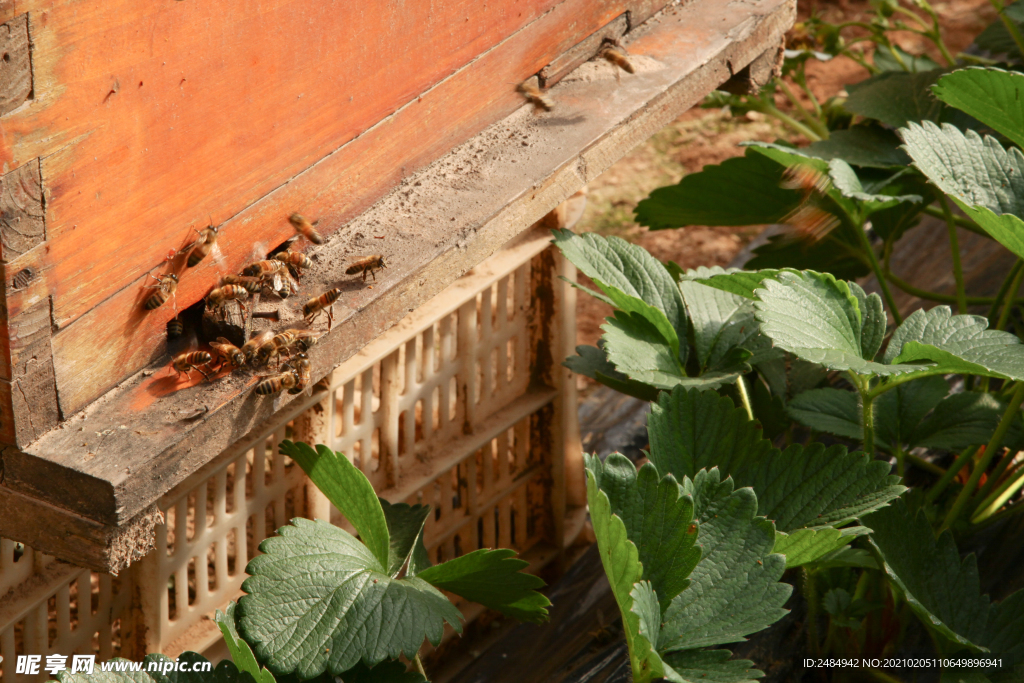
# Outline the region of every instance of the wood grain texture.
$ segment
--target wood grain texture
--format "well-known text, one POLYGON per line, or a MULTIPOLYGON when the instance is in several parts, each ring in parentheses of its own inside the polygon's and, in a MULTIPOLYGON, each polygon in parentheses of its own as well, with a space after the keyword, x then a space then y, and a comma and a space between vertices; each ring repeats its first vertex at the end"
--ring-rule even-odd
POLYGON ((0 24, 0 117, 16 109, 29 100, 32 94, 32 79, 28 15, 24 14, 0 24))
MULTIPOLYGON (((622 0, 565 0, 412 102, 221 225, 220 240, 225 259, 218 265, 209 259, 185 274, 176 294, 181 308, 205 296, 221 273, 236 271, 253 257, 254 242, 272 248, 295 233, 285 219, 295 209, 320 220, 319 228, 326 234, 334 232, 404 178, 522 104, 522 99, 511 86, 622 13, 622 0)), ((169 249, 181 247, 189 229, 181 225, 161 245, 158 230, 152 239, 134 239, 117 254, 103 254, 121 241, 117 234, 99 244, 77 242, 87 254, 74 257, 91 261, 76 272, 64 251, 64 240, 83 238, 91 233, 78 230, 53 236, 42 271, 56 293, 54 297, 54 319, 61 329, 55 336, 56 368, 61 406, 66 415, 74 412, 162 354, 161 335, 172 310, 166 306, 146 315, 139 311, 141 287, 151 281, 144 269, 131 267, 139 260, 138 249, 146 249, 145 268, 158 264, 169 249), (122 276, 131 272, 131 284, 69 324, 68 305, 80 310, 97 298, 68 282, 89 272, 105 285, 123 282, 122 276), (130 265, 104 272, 111 257, 130 265)), ((388 222, 406 218, 399 213, 388 222)))
POLYGON ((43 205, 43 194, 38 159, 0 177, 0 261, 7 263, 42 243, 46 238, 43 205))
MULTIPOLYGON (((664 126, 730 76, 728 64, 745 65, 781 39, 794 17, 792 0, 758 0, 743 16, 710 0, 692 3, 658 17, 627 46, 641 67, 635 77, 617 82, 609 64, 589 63, 551 90, 560 108, 550 115, 537 116, 524 106, 463 144, 431 166, 405 179, 394 191, 332 236, 328 243, 310 252, 316 264, 302 280, 306 287, 342 286, 333 330, 310 351, 315 376, 322 375, 524 230, 643 140, 664 126), (367 283, 343 275, 347 263, 355 256, 382 251, 392 266, 367 283), (387 240, 375 240, 387 228, 387 240)), ((160 496, 273 414, 276 402, 251 395, 252 378, 241 373, 210 383, 177 383, 161 368, 154 374, 139 374, 18 453, 4 453, 5 485, 106 524, 125 524, 160 496), (76 490, 91 489, 93 495, 70 497, 52 486, 54 474, 41 460, 66 473, 63 481, 80 481, 76 490), (204 409, 202 419, 189 418, 204 409)), ((309 170, 323 180, 301 189, 326 208, 344 206, 343 183, 351 182, 330 159, 309 170)), ((280 327, 290 326, 300 314, 283 306, 280 327)), ((76 348, 70 343, 57 350, 60 332, 53 339, 55 358, 76 348)), ((281 193, 299 192, 297 181, 281 189, 281 193)))

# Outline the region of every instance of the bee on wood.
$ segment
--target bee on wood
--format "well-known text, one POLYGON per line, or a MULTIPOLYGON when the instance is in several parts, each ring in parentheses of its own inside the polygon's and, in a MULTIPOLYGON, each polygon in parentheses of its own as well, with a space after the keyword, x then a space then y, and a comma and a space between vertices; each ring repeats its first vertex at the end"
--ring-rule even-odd
POLYGON ((267 330, 256 335, 247 341, 241 349, 244 355, 246 363, 250 364, 254 364, 257 359, 258 352, 262 345, 274 337, 274 332, 267 330))
POLYGON ((372 255, 359 259, 347 268, 346 274, 352 275, 361 272, 363 281, 365 281, 366 274, 369 272, 375 282, 375 270, 382 269, 387 267, 384 261, 384 257, 380 255, 372 255))
POLYGON ((166 328, 168 339, 175 339, 181 337, 184 332, 184 325, 182 320, 177 316, 168 321, 166 328))
POLYGON ((615 41, 608 45, 601 51, 600 56, 615 66, 630 74, 635 74, 635 70, 632 64, 629 60, 625 49, 615 41))
POLYGON ((243 269, 242 275, 252 277, 260 277, 264 278, 287 270, 287 264, 278 260, 262 260, 250 264, 243 269))
POLYGON ((314 331, 310 330, 294 329, 290 330, 293 336, 292 346, 301 352, 307 351, 316 344, 319 338, 314 331))
POLYGON ((297 213, 293 213, 288 219, 296 231, 296 232, 314 244, 320 245, 324 243, 324 239, 311 223, 301 215, 297 213))
POLYGON ((311 394, 311 365, 307 355, 304 353, 300 353, 290 360, 286 367, 292 368, 297 378, 297 382, 295 387, 289 389, 289 394, 298 394, 304 391, 311 394))
POLYGON ((284 350, 291 339, 290 335, 284 334, 273 335, 263 341, 256 350, 255 360, 258 365, 267 365, 272 359, 277 358, 279 363, 282 350, 284 350))
POLYGON ((330 331, 333 321, 333 304, 341 296, 341 290, 337 287, 324 293, 317 297, 311 299, 303 306, 303 314, 308 324, 311 324, 314 319, 322 312, 326 310, 328 318, 328 331, 330 331))
POLYGON ((279 374, 265 377, 256 385, 255 392, 260 395, 268 395, 278 393, 286 389, 291 389, 297 386, 299 379, 294 370, 288 370, 279 374))
POLYGON ((213 289, 207 296, 207 306, 212 309, 222 309, 227 302, 232 300, 237 301, 242 309, 248 311, 242 300, 248 297, 249 291, 241 285, 229 284, 218 288, 213 289))
POLYGON ((302 272, 302 268, 311 268, 313 264, 310 258, 301 252, 287 251, 276 254, 274 258, 278 261, 284 262, 295 277, 301 277, 302 272))
POLYGON ((832 185, 828 175, 808 164, 796 163, 786 168, 779 186, 784 189, 799 190, 803 192, 805 200, 813 193, 825 194, 832 185))
POLYGON ((144 302, 145 309, 149 310, 153 310, 165 303, 167 299, 174 295, 179 281, 175 274, 172 273, 159 277, 150 274, 150 276, 157 280, 156 284, 146 286, 157 290, 144 302))
POLYGON ((221 284, 226 285, 230 284, 243 286, 250 294, 257 294, 262 290, 263 284, 263 279, 259 277, 246 276, 242 275, 227 275, 221 278, 221 284))
POLYGON ((183 372, 187 378, 191 379, 189 374, 191 370, 198 370, 205 378, 209 379, 209 375, 203 370, 201 366, 209 364, 212 360, 211 354, 204 351, 192 351, 177 355, 172 360, 172 369, 178 373, 178 379, 183 372))
POLYGON ((210 342, 210 346, 216 353, 220 362, 220 368, 226 363, 231 365, 235 368, 244 366, 246 361, 244 352, 224 337, 218 337, 216 341, 210 342))
POLYGON ((299 285, 289 272, 280 272, 269 276, 269 285, 273 290, 281 299, 285 299, 299 291, 299 285))
POLYGON ((218 231, 220 229, 212 225, 202 230, 197 230, 198 235, 198 239, 179 253, 190 250, 186 263, 186 267, 194 267, 200 263, 216 246, 218 231))
POLYGON ((551 111, 555 106, 554 102, 550 97, 543 93, 537 84, 531 78, 517 86, 517 91, 525 97, 527 101, 533 104, 535 111, 551 111))

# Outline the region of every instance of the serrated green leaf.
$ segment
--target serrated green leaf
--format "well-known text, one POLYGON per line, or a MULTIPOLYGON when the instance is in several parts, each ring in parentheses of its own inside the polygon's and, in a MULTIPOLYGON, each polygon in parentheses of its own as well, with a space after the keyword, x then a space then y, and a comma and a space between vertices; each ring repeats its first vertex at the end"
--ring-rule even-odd
POLYGON ((663 658, 665 662, 680 678, 688 683, 751 683, 764 677, 764 673, 754 668, 754 663, 748 660, 730 660, 731 653, 724 649, 711 649, 709 650, 690 650, 667 653, 663 658))
POLYGON ((264 667, 260 666, 248 644, 237 634, 235 613, 236 603, 232 600, 223 612, 216 610, 215 615, 215 620, 223 636, 231 658, 240 671, 248 673, 255 683, 276 683, 273 675, 264 667))
POLYGON ((585 456, 587 468, 587 493, 590 515, 603 567, 623 619, 626 639, 629 650, 634 681, 638 683, 648 683, 664 673, 660 658, 653 650, 652 645, 640 632, 639 616, 632 611, 634 586, 642 579, 643 568, 639 560, 636 546, 629 540, 623 520, 612 513, 609 499, 606 493, 599 489, 591 467, 596 459, 591 456, 585 456))
POLYGON ((870 273, 870 269, 859 255, 860 246, 856 242, 856 234, 841 227, 830 232, 822 240, 811 242, 791 238, 790 234, 784 233, 771 236, 767 243, 753 250, 753 257, 746 262, 744 268, 752 270, 778 268, 813 269, 817 271, 829 273, 836 277, 851 280, 870 273))
POLYGON ((865 568, 879 570, 880 568, 874 558, 868 551, 858 548, 853 548, 849 546, 843 546, 837 550, 819 559, 815 564, 816 568, 821 569, 840 567, 852 567, 865 568))
MULTIPOLYGON (((1021 59, 1021 54, 1013 38, 999 17, 976 37, 974 42, 978 47, 996 54, 1006 54, 1013 59, 1021 59)), ((1024 30, 1024 3, 1014 2, 1005 6, 1004 12, 1007 17, 1016 24, 1020 30, 1024 30)))
POLYGON ((603 463, 595 458, 588 458, 587 467, 599 489, 608 496, 612 513, 622 519, 629 539, 637 548, 639 560, 643 567, 642 578, 650 583, 657 594, 663 611, 674 597, 686 588, 689 583, 687 577, 701 558, 701 549, 695 546, 698 530, 693 518, 694 511, 692 498, 682 495, 675 479, 670 476, 661 477, 654 465, 648 463, 638 471, 629 459, 619 454, 610 454, 603 463))
POLYGON ((981 137, 971 129, 965 133, 947 123, 941 127, 926 121, 923 125, 911 124, 900 132, 906 149, 919 169, 936 185, 951 198, 992 237, 1019 256, 1024 256, 1024 223, 1017 217, 1024 214, 1024 155, 1016 148, 1005 149, 992 137, 981 137))
POLYGON ((759 338, 758 327, 751 302, 744 298, 691 280, 684 280, 679 285, 693 329, 695 347, 701 369, 719 368, 731 350, 740 347, 750 350, 766 345, 767 341, 759 338))
POLYGON ((440 642, 445 622, 461 632, 460 612, 434 587, 417 576, 394 580, 387 573, 387 564, 377 559, 370 550, 347 532, 328 523, 297 518, 259 546, 263 553, 250 561, 245 571, 251 575, 241 586, 247 594, 240 599, 238 610, 238 631, 255 649, 256 656, 273 672, 286 674, 295 671, 302 679, 317 676, 326 670, 336 675, 352 668, 360 659, 370 667, 387 658, 414 657, 425 638, 435 645, 440 642))
POLYGON ((949 391, 949 387, 944 378, 940 376, 930 376, 909 381, 902 384, 878 397, 875 402, 875 427, 876 437, 889 446, 901 444, 911 447, 922 444, 915 442, 912 435, 926 415, 938 406, 949 391))
POLYGON ((924 72, 943 68, 939 64, 926 55, 912 55, 901 49, 898 45, 893 44, 889 46, 877 45, 872 57, 875 65, 882 71, 909 72, 913 73, 924 72))
POLYGON ((767 279, 776 279, 780 272, 790 272, 798 275, 799 271, 792 269, 764 269, 755 271, 745 270, 735 271, 728 273, 722 273, 708 272, 705 277, 697 279, 701 284, 748 299, 752 301, 756 300, 755 291, 763 286, 763 281, 767 279))
POLYGON ((636 640, 640 664, 640 674, 634 673, 633 679, 648 680, 655 678, 663 678, 676 683, 686 683, 665 666, 655 648, 660 632, 661 611, 657 595, 649 582, 641 581, 635 584, 630 596, 633 600, 630 621, 636 619, 638 634, 636 640))
POLYGON ((829 527, 817 529, 804 528, 795 530, 788 534, 781 532, 776 532, 776 541, 772 552, 785 555, 787 569, 809 564, 826 557, 848 544, 856 537, 869 533, 869 529, 860 526, 841 529, 829 527))
POLYGON ((910 159, 900 147, 900 139, 891 131, 876 125, 858 125, 845 130, 833 130, 828 139, 816 142, 798 151, 803 154, 828 161, 839 157, 854 166, 880 168, 904 167, 910 164, 910 159))
POLYGON ((678 478, 687 477, 693 479, 698 471, 718 466, 727 476, 741 469, 746 462, 766 457, 772 446, 763 436, 758 424, 749 420, 744 409, 735 405, 729 398, 708 392, 700 392, 679 388, 667 393, 662 393, 651 407, 651 413, 648 419, 648 431, 651 447, 650 460, 660 471, 678 478))
POLYGON ((676 185, 655 189, 648 198, 640 201, 636 209, 636 222, 653 230, 684 227, 691 225, 736 226, 769 224, 778 222, 801 202, 802 196, 798 191, 782 189, 779 185, 785 167, 748 147, 745 156, 728 159, 720 165, 708 165, 701 172, 688 174, 676 185))
MULTIPOLYGON (((987 444, 1007 407, 989 393, 963 392, 946 397, 936 405, 933 413, 922 420, 909 436, 908 445, 954 451, 958 451, 973 445, 987 444)), ((1012 442, 1019 436, 1015 435, 1006 440, 1012 442)), ((1019 418, 1017 424, 1017 434, 1019 434, 1019 418)))
POLYGON ((756 291, 759 300, 755 304, 756 316, 761 324, 761 332, 772 339, 775 346, 784 349, 805 360, 816 363, 833 370, 848 370, 861 374, 891 375, 920 370, 919 365, 884 365, 862 357, 862 318, 857 299, 846 282, 839 280, 830 275, 806 271, 800 274, 780 273, 775 280, 767 279, 763 281, 763 288, 756 291))
MULTIPOLYGON (((862 209, 866 215, 904 202, 921 202, 923 198, 919 195, 881 194, 881 190, 885 189, 887 182, 877 183, 877 187, 872 185, 866 187, 859 177, 856 171, 843 159, 833 159, 828 163, 829 175, 835 188, 844 196, 862 203, 862 209)), ((892 188, 898 190, 898 185, 892 188)))
POLYGON ((846 87, 849 96, 843 105, 849 112, 880 121, 885 124, 896 128, 905 126, 912 121, 939 120, 944 105, 933 96, 930 88, 945 71, 939 70, 914 73, 898 72, 885 72, 846 87))
POLYGON ((886 572, 905 595, 908 603, 918 616, 946 638, 975 652, 993 651, 994 647, 1009 647, 1009 651, 1001 651, 1012 665, 1024 658, 1024 622, 1020 610, 1024 603, 1024 593, 1019 591, 995 606, 981 592, 976 557, 970 553, 962 561, 951 532, 943 533, 936 541, 929 523, 923 512, 912 515, 901 500, 891 506, 867 516, 863 521, 873 529, 871 540, 883 558, 886 572))
POLYGON ((371 668, 361 662, 351 669, 341 674, 337 679, 337 683, 429 683, 418 671, 406 671, 406 667, 401 661, 385 661, 371 668))
POLYGON ((970 315, 952 315, 948 306, 938 306, 926 312, 920 310, 909 316, 894 333, 885 354, 886 359, 896 353, 894 364, 925 360, 933 361, 936 366, 927 368, 930 373, 966 373, 1017 380, 1024 379, 1024 346, 1015 335, 1000 330, 987 330, 987 318, 970 315))
POLYGON ((668 343, 673 358, 678 358, 681 362, 685 362, 686 352, 680 353, 680 338, 676 330, 663 311, 636 297, 628 295, 611 286, 605 286, 604 288, 615 307, 625 313, 642 317, 656 329, 664 341, 668 343))
POLYGON ((791 399, 787 405, 787 413, 796 421, 812 429, 860 441, 862 437, 862 430, 860 422, 860 412, 857 395, 850 391, 827 387, 804 392, 791 399))
POLYGON ((698 544, 703 547, 704 556, 690 576, 691 586, 674 598, 664 616, 658 648, 661 653, 742 641, 746 635, 768 627, 787 613, 782 607, 791 593, 791 586, 778 582, 785 569, 785 558, 772 552, 775 540, 775 525, 756 515, 759 501, 750 488, 734 490, 731 481, 719 482, 719 471, 700 471, 692 484, 695 506, 700 511, 698 544))
POLYGON ((647 401, 653 401, 657 399, 659 390, 645 383, 632 380, 624 374, 618 371, 608 359, 605 351, 597 347, 580 345, 576 347, 577 356, 570 356, 562 364, 574 372, 591 378, 619 392, 647 401))
MULTIPOLYGON (((678 339, 685 339, 687 330, 687 320, 681 295, 674 279, 662 264, 641 247, 616 237, 607 238, 594 234, 576 235, 568 230, 554 230, 554 242, 571 262, 595 282, 607 296, 611 294, 604 286, 612 287, 629 296, 634 297, 661 311, 676 331, 678 339)), ((685 356, 680 356, 680 361, 685 362, 685 356)))
POLYGON ((510 549, 487 550, 481 549, 420 571, 417 577, 434 586, 523 621, 539 623, 547 620, 550 601, 535 590, 546 585, 539 577, 522 572, 530 563, 515 558, 516 552, 510 549))
POLYGON ((307 443, 284 440, 279 447, 280 453, 291 457, 314 483, 355 528, 363 542, 382 566, 388 566, 390 543, 387 524, 381 505, 371 483, 343 454, 336 453, 323 444, 318 444, 315 449, 307 443))
POLYGON ((874 360, 881 346, 885 336, 888 320, 880 296, 876 293, 868 294, 855 282, 848 283, 851 292, 857 300, 859 310, 861 314, 861 349, 862 357, 868 360, 874 360))
POLYGON ((944 102, 965 112, 1008 138, 1020 146, 1024 144, 1024 105, 1021 101, 1021 95, 1024 90, 1024 74, 990 67, 972 67, 952 72, 942 77, 931 89, 936 97, 944 102))
POLYGON ((412 556, 417 543, 421 541, 423 528, 431 507, 424 505, 417 505, 413 506, 403 503, 393 504, 383 499, 379 499, 386 520, 390 543, 387 569, 389 576, 394 577, 400 573, 412 556))

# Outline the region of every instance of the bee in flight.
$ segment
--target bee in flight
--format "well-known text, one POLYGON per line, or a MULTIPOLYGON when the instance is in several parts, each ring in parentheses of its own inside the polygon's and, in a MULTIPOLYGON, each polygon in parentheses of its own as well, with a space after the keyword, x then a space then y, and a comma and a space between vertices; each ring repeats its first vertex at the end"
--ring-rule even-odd
POLYGON ((555 105, 553 100, 541 90, 535 81, 531 78, 517 86, 517 91, 525 97, 527 101, 533 104, 535 111, 551 111, 555 105))
POLYGON ((274 333, 269 330, 265 330, 249 339, 243 346, 241 350, 244 356, 246 363, 253 364, 257 361, 258 353, 263 344, 272 339, 274 333))
POLYGON ((296 232, 314 244, 320 245, 324 243, 324 239, 320 233, 315 229, 314 225, 301 215, 297 213, 293 213, 288 219, 296 231, 296 232))
POLYGON ((369 271, 375 282, 375 271, 387 267, 383 256, 379 255, 370 255, 362 258, 356 261, 347 268, 346 273, 350 275, 360 273, 364 282, 366 275, 369 271))
POLYGON ((229 364, 234 368, 238 368, 244 366, 246 362, 244 352, 224 337, 218 337, 216 341, 209 343, 210 347, 215 351, 220 362, 220 370, 225 364, 229 364))
POLYGON ((209 379, 209 375, 203 370, 201 366, 209 364, 212 360, 211 354, 204 351, 193 351, 183 353, 176 356, 172 359, 172 369, 178 373, 178 378, 180 378, 181 374, 185 374, 187 378, 191 379, 189 374, 191 370, 198 370, 205 378, 209 379))
POLYGON ((629 60, 626 51, 617 40, 607 40, 605 48, 601 51, 600 56, 616 67, 630 74, 635 74, 635 69, 629 60))
POLYGON ((172 273, 158 277, 151 274, 149 275, 158 281, 156 284, 147 286, 147 288, 157 289, 145 302, 144 307, 148 310, 153 310, 165 303, 169 297, 170 298, 174 295, 179 281, 177 275, 172 273))
POLYGON ((311 394, 311 366, 308 357, 305 353, 299 353, 284 366, 290 368, 295 372, 297 380, 296 386, 289 389, 289 394, 298 394, 304 391, 311 394))
POLYGON ((288 268, 295 277, 301 277, 303 268, 311 268, 313 264, 310 258, 301 252, 289 251, 284 251, 275 255, 275 259, 286 264, 288 268))
POLYGON ((821 206, 821 201, 831 187, 831 182, 827 174, 820 171, 809 164, 798 163, 790 166, 784 171, 780 184, 780 188, 800 191, 803 195, 803 201, 780 221, 784 224, 789 225, 792 230, 787 239, 813 243, 823 239, 840 224, 839 219, 821 206))
POLYGON ((218 231, 220 229, 212 225, 202 230, 197 230, 198 238, 190 245, 186 247, 180 253, 190 251, 185 265, 190 268, 197 265, 216 247, 218 231))
POLYGON ((326 310, 328 318, 328 333, 333 323, 333 304, 341 296, 341 290, 337 287, 324 293, 317 297, 311 299, 303 306, 303 314, 308 324, 311 324, 314 319, 322 312, 326 310))
POLYGON ((298 374, 293 370, 289 369, 279 374, 265 377, 256 385, 255 392, 260 395, 268 395, 278 393, 286 389, 291 389, 297 386, 299 382, 298 374))

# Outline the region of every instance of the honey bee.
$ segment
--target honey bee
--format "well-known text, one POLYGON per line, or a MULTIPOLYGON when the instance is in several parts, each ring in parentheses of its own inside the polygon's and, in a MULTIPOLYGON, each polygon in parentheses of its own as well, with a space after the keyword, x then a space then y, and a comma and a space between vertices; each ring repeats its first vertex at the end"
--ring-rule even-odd
POLYGON ((299 213, 294 213, 289 217, 289 221, 295 229, 297 233, 304 237, 312 243, 319 245, 324 244, 324 239, 311 223, 299 213))
POLYGON ((210 342, 210 346, 216 353, 221 362, 221 368, 225 363, 229 363, 235 368, 241 367, 245 365, 245 354, 239 348, 223 337, 218 337, 216 341, 210 342))
POLYGON ((286 251, 275 254, 275 259, 279 261, 284 262, 295 277, 301 277, 301 268, 311 268, 313 264, 310 258, 301 252, 286 251))
POLYGON ((264 365, 268 364, 274 358, 280 358, 280 353, 284 350, 292 337, 286 333, 273 335, 263 341, 259 346, 256 351, 255 359, 257 364, 264 365))
POLYGON ((362 280, 364 281, 368 271, 375 281, 375 270, 386 268, 383 256, 379 255, 372 255, 359 259, 347 268, 346 273, 350 275, 362 272, 362 280))
POLYGON ((175 293, 178 283, 178 278, 175 274, 172 273, 159 277, 150 274, 150 276, 157 280, 156 284, 146 286, 157 290, 145 301, 145 308, 148 310, 153 310, 165 303, 175 293))
POLYGON ((237 301, 243 310, 248 310, 242 300, 246 298, 249 293, 247 289, 241 285, 229 284, 218 288, 213 289, 207 296, 207 306, 212 309, 220 309, 229 301, 233 300, 237 301))
POLYGON ((167 332, 167 337, 170 339, 180 338, 184 332, 184 325, 181 319, 177 316, 168 321, 166 328, 167 332))
POLYGON ((275 335, 271 330, 266 330, 253 337, 246 342, 241 349, 244 355, 246 363, 252 364, 256 361, 259 350, 263 344, 271 339, 275 335))
POLYGON ((296 386, 289 389, 289 394, 297 394, 302 393, 305 389, 308 393, 311 388, 311 365, 307 355, 304 353, 300 353, 288 361, 287 367, 291 368, 296 375, 297 381, 296 386))
POLYGON ((257 294, 262 290, 263 284, 263 279, 259 277, 246 276, 242 275, 227 275, 221 278, 221 284, 226 285, 231 284, 243 286, 250 294, 257 294))
POLYGON ((292 345, 301 352, 307 351, 318 342, 318 338, 315 332, 311 330, 291 329, 290 331, 293 335, 292 345))
POLYGON ((191 249, 187 259, 186 266, 191 268, 197 265, 213 250, 216 245, 218 232, 219 228, 211 225, 201 230, 197 230, 198 235, 198 239, 185 249, 191 249))
POLYGON ((189 372, 192 370, 197 370, 205 377, 209 380, 209 376, 200 366, 209 364, 212 360, 211 354, 204 351, 193 351, 183 353, 176 356, 172 359, 172 369, 178 373, 178 379, 183 372, 190 380, 189 372))
POLYGON ((782 219, 782 223, 790 225, 794 232, 794 237, 799 240, 807 242, 818 242, 841 223, 834 215, 811 203, 803 203, 782 219))
POLYGON ((529 102, 533 104, 535 111, 551 111, 555 106, 553 101, 550 97, 543 93, 534 80, 530 79, 517 86, 517 91, 523 95, 529 102))
POLYGON ((337 287, 324 293, 317 297, 311 299, 303 306, 303 314, 307 323, 311 324, 314 319, 322 312, 326 310, 328 318, 328 331, 330 331, 333 321, 333 304, 341 296, 341 290, 337 287))
POLYGON ((299 379, 294 370, 288 370, 277 375, 268 376, 264 378, 256 385, 255 392, 260 395, 268 395, 281 392, 286 389, 291 389, 297 386, 299 379))
POLYGON ((635 69, 629 60, 625 51, 621 46, 616 43, 606 46, 601 53, 601 57, 615 66, 630 74, 635 74, 635 69))
POLYGON ((287 270, 287 264, 278 260, 262 260, 250 264, 243 269, 242 275, 252 277, 266 277, 287 270))
POLYGON ((786 168, 779 186, 784 189, 801 190, 804 194, 805 200, 814 192, 821 194, 826 193, 831 185, 828 175, 808 164, 796 163, 786 168))

